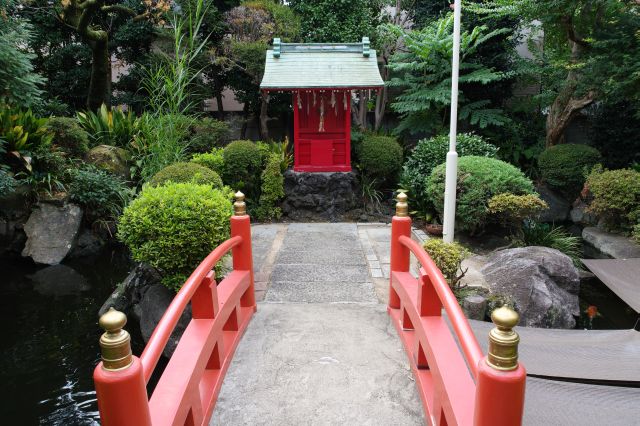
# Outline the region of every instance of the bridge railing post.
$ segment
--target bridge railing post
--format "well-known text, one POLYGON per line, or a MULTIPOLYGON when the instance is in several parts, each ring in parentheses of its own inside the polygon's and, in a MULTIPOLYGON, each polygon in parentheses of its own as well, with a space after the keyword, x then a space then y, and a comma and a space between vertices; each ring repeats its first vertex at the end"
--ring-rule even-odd
POLYGON ((99 323, 105 332, 100 339, 102 360, 94 370, 94 381, 102 426, 151 426, 151 421, 148 400, 142 366, 139 359, 132 355, 129 333, 123 329, 127 319, 124 314, 111 308, 108 312, 101 316, 99 323))
POLYGON ((252 255, 251 234, 251 227, 250 218, 246 211, 245 197, 243 193, 239 191, 235 194, 236 200, 233 205, 234 209, 234 215, 230 218, 231 226, 231 237, 239 236, 242 237, 242 242, 232 249, 233 265, 234 270, 246 270, 250 271, 250 286, 243 295, 240 303, 242 307, 256 307, 254 280, 254 276, 252 255))
POLYGON ((525 369, 518 361, 518 351, 519 335, 512 329, 517 325, 519 318, 516 312, 506 307, 495 309, 491 316, 492 320, 496 326, 489 334, 489 348, 487 356, 479 362, 476 389, 474 417, 474 426, 517 426, 522 424, 524 406, 526 373, 525 369))
MULTIPOLYGON (((409 249, 400 243, 399 238, 404 235, 410 237, 411 233, 411 219, 408 212, 407 196, 403 191, 397 195, 396 212, 392 219, 391 242, 390 272, 408 272, 410 267, 410 253, 409 249)), ((392 274, 390 274, 389 291, 389 300, 388 304, 389 308, 396 309, 400 308, 400 298, 393 288, 392 281, 392 274)))

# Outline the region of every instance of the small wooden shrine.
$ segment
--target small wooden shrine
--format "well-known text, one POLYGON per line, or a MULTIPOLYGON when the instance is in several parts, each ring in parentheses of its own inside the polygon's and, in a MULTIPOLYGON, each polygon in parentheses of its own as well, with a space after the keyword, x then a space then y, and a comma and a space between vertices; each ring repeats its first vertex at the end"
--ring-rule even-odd
POLYGON ((380 89, 384 84, 379 72, 375 50, 369 49, 369 39, 363 36, 362 43, 343 44, 293 43, 281 43, 279 38, 274 39, 273 50, 267 50, 264 75, 260 87, 264 91, 292 92, 292 103, 294 114, 294 171, 303 172, 351 172, 350 150, 351 100, 351 91, 363 89, 380 89))

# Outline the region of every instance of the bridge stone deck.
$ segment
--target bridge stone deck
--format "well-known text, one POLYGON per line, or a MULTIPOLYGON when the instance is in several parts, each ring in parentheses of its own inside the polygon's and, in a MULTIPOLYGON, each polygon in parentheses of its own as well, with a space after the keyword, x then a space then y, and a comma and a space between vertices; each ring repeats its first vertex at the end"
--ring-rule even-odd
MULTIPOLYGON (((386 312, 390 227, 386 225, 339 224, 289 224, 257 225, 252 228, 257 292, 259 303, 258 310, 238 348, 226 377, 211 421, 211 425, 411 425, 424 424, 422 409, 404 351, 386 312)), ((528 377, 525 401, 524 425, 633 425, 640 419, 640 388, 573 383, 528 377)), ((577 360, 577 365, 599 360, 601 371, 619 366, 611 352, 595 341, 585 360, 577 360)), ((485 346, 489 324, 473 325, 481 345, 485 346)), ((526 357, 536 357, 531 349, 526 357)), ((590 349, 587 341, 583 350, 590 349)), ((539 334, 545 330, 531 330, 539 334)))

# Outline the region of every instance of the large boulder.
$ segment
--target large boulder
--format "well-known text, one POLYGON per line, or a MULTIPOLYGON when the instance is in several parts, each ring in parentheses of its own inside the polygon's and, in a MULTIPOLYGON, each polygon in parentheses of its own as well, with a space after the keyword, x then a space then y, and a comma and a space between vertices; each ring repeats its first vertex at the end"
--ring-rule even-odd
POLYGON ((575 316, 579 316, 579 304, 578 297, 580 282, 578 271, 569 257, 557 250, 545 247, 530 246, 529 247, 501 250, 489 256, 488 263, 481 270, 491 294, 513 301, 520 315, 520 325, 533 327, 570 329, 575 327, 575 316))
MULTIPOLYGON (((147 342, 174 297, 175 293, 161 284, 161 276, 156 269, 143 263, 139 263, 135 267, 105 302, 99 311, 99 315, 104 314, 111 307, 125 313, 138 321, 143 339, 147 342)), ((191 319, 191 310, 189 306, 180 319, 163 352, 166 357, 170 357, 173 353, 183 332, 191 319)))
POLYGON ((74 204, 66 204, 59 206, 47 203, 40 203, 33 211, 24 227, 28 239, 22 252, 22 256, 31 258, 38 263, 53 265, 60 263, 73 248, 80 229, 83 213, 81 208, 74 204))
POLYGON ((131 157, 130 153, 126 149, 108 145, 99 145, 88 151, 85 157, 85 161, 99 168, 114 174, 125 180, 129 180, 131 176, 129 164, 131 157))
POLYGON ((588 211, 588 205, 578 198, 574 203, 572 208, 570 212, 570 220, 579 225, 586 226, 592 226, 597 224, 598 220, 596 215, 588 211))
POLYGON ((562 222, 567 220, 570 211, 571 203, 559 194, 556 192, 543 185, 539 185, 536 189, 541 199, 547 203, 548 207, 540 216, 539 220, 543 222, 562 222))

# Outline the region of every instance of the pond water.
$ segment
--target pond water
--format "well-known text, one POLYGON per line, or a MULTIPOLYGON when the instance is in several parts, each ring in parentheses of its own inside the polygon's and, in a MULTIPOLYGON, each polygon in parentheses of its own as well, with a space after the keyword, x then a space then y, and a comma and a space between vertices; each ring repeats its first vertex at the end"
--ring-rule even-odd
MULTIPOLYGON (((101 333, 97 323, 97 312, 114 288, 127 274, 130 264, 125 252, 118 248, 109 248, 96 258, 74 261, 52 267, 35 266, 30 260, 0 261, 1 280, 0 291, 0 312, 5 336, 0 342, 0 381, 0 423, 16 425, 44 424, 51 425, 97 425, 99 419, 91 374, 99 359, 98 339, 101 333)), ((126 327, 131 330, 138 327, 126 327)))

